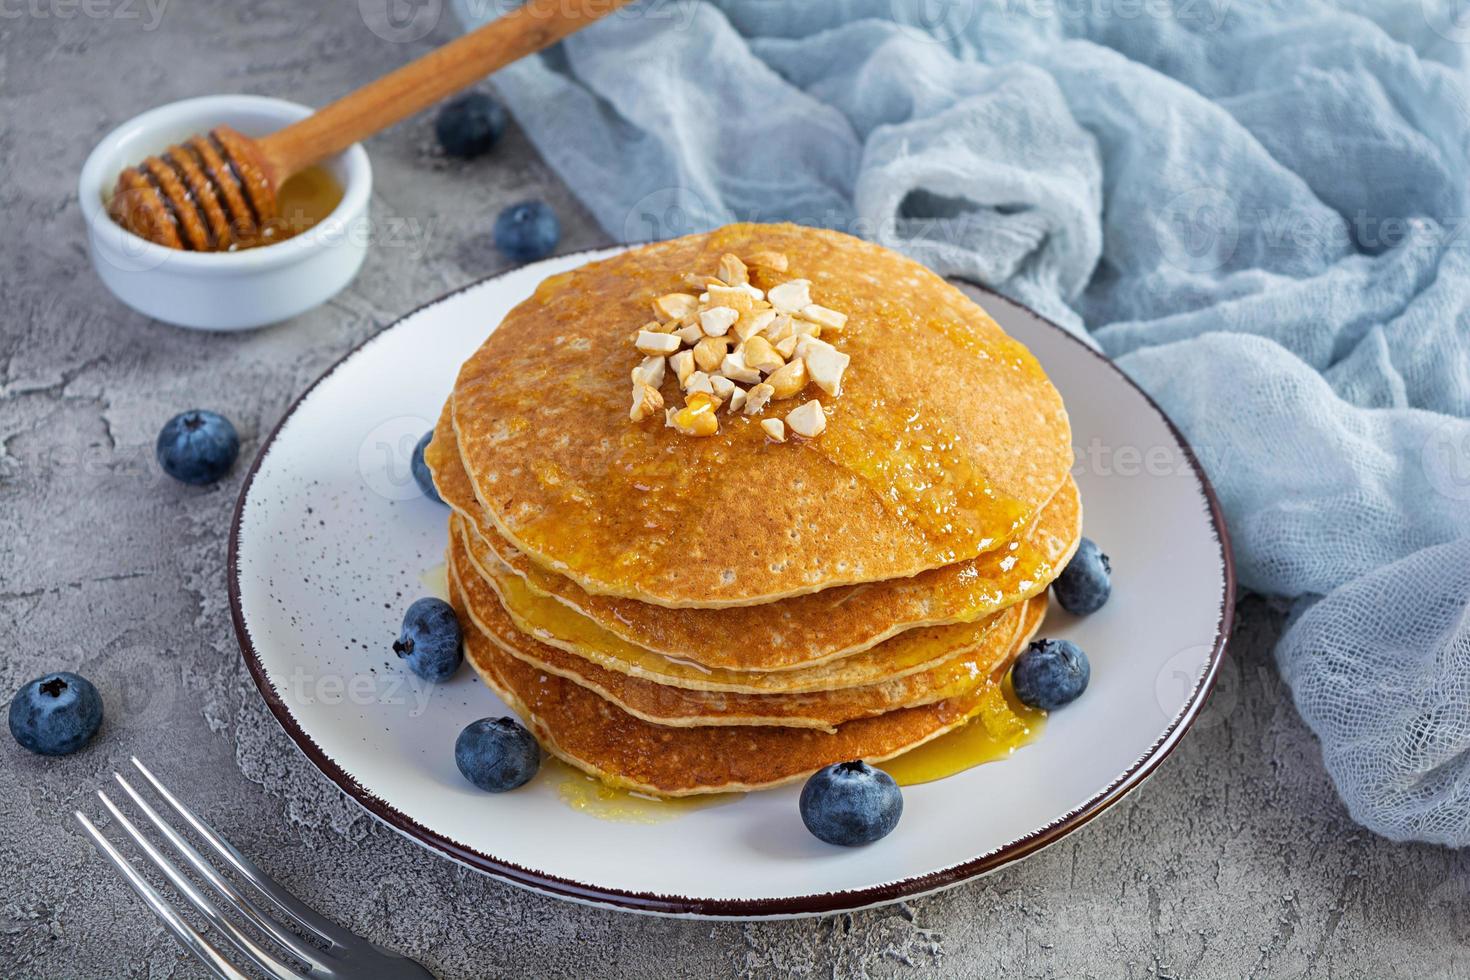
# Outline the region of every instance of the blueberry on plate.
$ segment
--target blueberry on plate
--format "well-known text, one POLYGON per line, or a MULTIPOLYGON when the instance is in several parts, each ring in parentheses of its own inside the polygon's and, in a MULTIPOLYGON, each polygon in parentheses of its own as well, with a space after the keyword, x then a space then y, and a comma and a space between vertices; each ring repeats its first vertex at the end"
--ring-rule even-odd
POLYGON ((444 504, 443 500, 438 492, 429 469, 424 458, 424 453, 432 438, 432 430, 425 433, 415 446, 411 459, 411 471, 416 482, 424 495, 437 503, 444 504))
POLYGON ((800 810, 803 821, 811 834, 828 843, 843 846, 858 846, 874 842, 888 835, 898 823, 903 809, 902 793, 890 775, 861 761, 852 761, 831 765, 813 774, 804 785, 800 798, 800 810))
POLYGON ((535 737, 513 717, 504 717, 497 719, 485 718, 471 723, 458 736, 455 746, 455 759, 457 766, 466 779, 482 790, 497 793, 512 790, 528 782, 538 771, 542 755, 535 737))
POLYGON ((21 688, 10 702, 8 718, 11 733, 19 744, 34 753, 57 756, 74 752, 90 741, 100 728, 103 715, 102 701, 95 687, 83 677, 70 672, 57 672, 35 679, 21 688))
POLYGON ((439 144, 447 155, 465 159, 477 157, 489 151, 498 141, 507 126, 508 117, 505 107, 485 93, 473 92, 447 103, 440 111, 435 122, 435 131, 439 144))
POLYGON ((1021 653, 1012 669, 1012 683, 1016 695, 1022 703, 1034 708, 1050 711, 1070 703, 1084 692, 1090 679, 1090 665, 1086 654, 1071 641, 1054 639, 1040 639, 1033 642, 1021 653))
POLYGON ((558 218, 548 205, 539 201, 527 201, 507 207, 497 218, 494 228, 494 240, 497 247, 504 255, 515 261, 526 262, 542 259, 554 250, 559 240, 560 230, 558 218))
POLYGON ((399 639, 393 644, 393 649, 400 659, 405 660, 412 671, 426 680, 437 682, 447 679, 457 671, 463 659, 461 628, 452 606, 439 598, 427 597, 416 600, 409 608, 404 617, 399 639))
POLYGON ((239 438, 233 425, 222 416, 206 410, 191 410, 176 415, 165 424, 156 441, 156 458, 166 474, 182 482, 193 485, 206 485, 217 481, 230 470, 239 452, 239 438))
POLYGON ((1111 569, 1109 557, 1089 538, 1083 536, 1072 559, 1052 585, 1052 590, 1059 603, 1066 611, 1075 615, 1085 615, 1097 611, 1108 601, 1111 589, 1111 569))

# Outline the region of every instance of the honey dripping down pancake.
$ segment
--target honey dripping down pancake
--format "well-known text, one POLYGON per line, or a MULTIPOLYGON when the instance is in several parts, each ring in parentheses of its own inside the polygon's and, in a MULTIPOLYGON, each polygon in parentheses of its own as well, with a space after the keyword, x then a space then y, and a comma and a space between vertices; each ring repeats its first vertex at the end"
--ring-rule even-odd
MULTIPOLYGON (((483 681, 524 720, 547 751, 614 786, 664 796, 745 791, 791 782, 831 763, 861 758, 873 763, 889 759, 960 726, 980 711, 1028 636, 1040 625, 1040 603, 1026 605, 1036 616, 986 682, 968 693, 929 704, 905 708, 842 723, 834 732, 779 726, 724 726, 678 727, 650 724, 584 686, 520 660, 500 648, 476 628, 465 631, 466 656, 483 681)), ((451 578, 450 600, 465 622, 470 620, 462 595, 451 578)))
MULTIPOLYGON (((1002 548, 1024 530, 1064 483, 1071 463, 1070 434, 1062 401, 1030 353, 963 294, 918 264, 874 245, 833 232, 787 225, 735 225, 706 234, 650 245, 550 278, 510 314, 462 368, 453 391, 453 423, 464 468, 487 521, 538 567, 564 575, 590 594, 619 596, 670 607, 727 607, 761 603, 845 585, 907 577, 1002 548), (839 345, 852 359, 822 435, 773 444, 754 417, 722 414, 718 434, 687 439, 654 417, 635 423, 628 419, 629 334, 648 320, 653 299, 679 289, 686 273, 714 271, 724 253, 784 252, 791 266, 780 279, 806 279, 823 304, 848 315, 839 345)), ((774 285, 758 267, 751 272, 755 288, 774 285)), ((666 379, 671 401, 678 384, 666 379)))
MULTIPOLYGON (((463 548, 450 547, 451 580, 468 617, 465 630, 473 628, 505 652, 530 665, 577 683, 645 722, 676 727, 717 726, 784 726, 832 731, 843 722, 906 707, 926 704, 965 694, 989 680, 996 667, 1005 661, 1027 622, 1040 618, 1027 604, 1014 607, 978 643, 923 671, 863 686, 795 693, 754 694, 685 689, 631 676, 548 645, 523 632, 506 616, 494 593, 468 563, 463 548)), ((1037 608, 1044 610, 1045 599, 1036 599, 1037 608)))
MULTIPOLYGON (((1030 533, 998 550, 905 579, 839 587, 758 606, 672 609, 623 598, 588 594, 569 579, 539 567, 505 540, 483 514, 459 459, 458 447, 446 404, 425 455, 441 497, 465 519, 471 553, 481 567, 504 564, 514 571, 537 598, 556 600, 628 644, 705 667, 739 670, 778 670, 808 666, 861 652, 911 627, 977 621, 1004 607, 1043 592, 1069 559, 1080 537, 1081 507, 1075 483, 1069 478, 1043 509, 1030 533)), ((511 613, 525 618, 525 600, 511 613)))

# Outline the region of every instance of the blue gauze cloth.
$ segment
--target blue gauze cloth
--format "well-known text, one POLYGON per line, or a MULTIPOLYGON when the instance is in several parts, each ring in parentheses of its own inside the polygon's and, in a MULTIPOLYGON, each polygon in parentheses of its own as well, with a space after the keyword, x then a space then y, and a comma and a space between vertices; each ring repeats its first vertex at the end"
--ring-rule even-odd
MULTIPOLYGON (((1320 738, 1327 768, 1354 818, 1385 837, 1470 844, 1470 290, 1470 86, 1466 86, 1470 22, 1430 0, 1360 0, 1345 4, 1247 0, 1022 0, 937 4, 927 0, 647 0, 494 77, 496 86, 531 140, 613 237, 627 241, 662 238, 741 220, 792 220, 857 233, 921 260, 940 273, 986 283, 1094 342, 1161 403, 1200 453, 1226 512, 1243 585, 1295 603, 1276 657, 1302 716, 1320 738)), ((492 12, 477 0, 453 0, 467 25, 492 12)))

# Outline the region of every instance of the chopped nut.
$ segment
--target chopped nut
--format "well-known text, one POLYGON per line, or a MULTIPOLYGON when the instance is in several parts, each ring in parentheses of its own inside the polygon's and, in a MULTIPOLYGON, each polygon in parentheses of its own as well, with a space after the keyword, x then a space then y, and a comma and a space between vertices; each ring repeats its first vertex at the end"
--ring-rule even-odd
POLYGON ((729 285, 734 286, 747 283, 749 279, 747 266, 735 255, 727 253, 720 257, 717 273, 720 279, 729 285))
POLYGON ((770 384, 762 382, 748 389, 745 405, 743 410, 745 415, 755 415, 760 413, 771 399, 773 394, 773 389, 770 384))
POLYGON ((769 269, 778 272, 786 272, 789 266, 787 256, 780 252, 767 250, 753 253, 749 258, 749 264, 755 266, 769 269))
POLYGON ((718 283, 718 278, 702 274, 690 273, 684 276, 682 280, 686 285, 700 293, 704 292, 711 283, 718 283))
POLYGON ((775 344, 775 348, 784 358, 791 359, 799 342, 802 337, 795 335, 789 335, 775 344))
POLYGON ((808 379, 808 371, 806 363, 800 359, 796 359, 770 374, 766 381, 773 389, 773 398, 780 399, 792 397, 804 388, 808 379))
POLYGON ((667 323, 663 323, 657 320, 651 320, 644 324, 640 329, 652 332, 671 332, 677 324, 672 321, 667 323))
POLYGON ((693 358, 700 371, 715 372, 720 366, 730 347, 730 338, 722 336, 718 337, 704 337, 693 347, 693 358))
POLYGON ((792 326, 792 332, 794 336, 803 336, 820 337, 822 329, 820 325, 811 321, 800 319, 793 319, 792 326))
POLYGON ((809 291, 810 281, 803 279, 793 279, 772 287, 767 296, 769 302, 779 311, 786 313, 796 313, 812 303, 809 291))
POLYGON ((757 335, 752 337, 741 346, 740 350, 746 365, 764 373, 770 373, 782 367, 785 363, 785 359, 778 354, 770 342, 763 337, 757 335))
POLYGON ((728 402, 728 409, 731 414, 740 412, 746 403, 747 398, 747 394, 745 389, 735 386, 728 402))
POLYGON ((635 347, 641 352, 648 355, 661 355, 668 354, 678 351, 680 347, 680 340, 676 335, 640 330, 634 343, 635 347))
POLYGON ((664 404, 663 399, 659 391, 651 385, 644 383, 634 383, 632 405, 629 418, 633 421, 641 421, 662 409, 664 404))
POLYGON ((731 380, 746 383, 755 383, 761 380, 761 372, 746 364, 743 354, 738 351, 734 351, 724 356, 720 366, 720 373, 731 380))
POLYGON ((704 335, 702 328, 697 323, 692 325, 681 327, 675 334, 685 346, 691 346, 697 343, 704 335))
POLYGON ((655 315, 661 322, 665 322, 678 320, 698 310, 698 299, 693 295, 682 293, 672 293, 661 296, 652 302, 655 315))
POLYGON ((742 314, 734 326, 734 330, 741 343, 747 340, 752 336, 761 333, 780 316, 773 310, 767 309, 742 314))
POLYGON ((812 381, 829 394, 835 397, 841 395, 841 383, 842 377, 850 362, 850 355, 839 351, 824 341, 807 336, 798 344, 797 353, 805 362, 812 381))
POLYGON ((699 322, 705 334, 711 337, 724 336, 740 317, 742 313, 730 307, 717 306, 700 312, 698 316, 699 322))
POLYGON ((651 355, 644 358, 640 364, 632 370, 632 379, 635 385, 641 383, 657 388, 662 384, 665 374, 666 358, 661 355, 651 355))
POLYGON ((774 344, 794 334, 794 323, 791 316, 787 314, 777 313, 767 328, 763 331, 768 340, 774 344))
POLYGON ((673 417, 673 426, 681 433, 694 436, 713 436, 718 430, 717 405, 712 395, 705 393, 694 393, 687 398, 685 407, 676 412, 673 417))
POLYGON ((809 438, 815 437, 823 432, 826 426, 826 417, 818 400, 814 399, 789 412, 784 422, 797 434, 809 438))
POLYGON ((760 423, 761 427, 769 438, 778 443, 786 441, 785 424, 779 419, 763 419, 760 423))
POLYGON ((844 329, 848 320, 847 315, 813 303, 802 308, 801 313, 803 318, 816 324, 823 328, 838 332, 844 329))
POLYGON ((690 376, 696 369, 693 353, 688 350, 682 350, 668 358, 669 366, 673 368, 679 383, 682 388, 690 376))
POLYGON ((713 395, 713 388, 709 375, 702 371, 694 371, 683 386, 685 394, 700 393, 713 395))
POLYGON ((709 378, 713 395, 722 403, 729 401, 734 391, 741 390, 730 380, 720 375, 713 375, 709 378))
POLYGON ((700 301, 707 303, 712 307, 728 307, 740 313, 750 312, 754 310, 754 303, 757 297, 752 295, 745 286, 735 286, 711 285, 704 297, 700 297, 700 301))

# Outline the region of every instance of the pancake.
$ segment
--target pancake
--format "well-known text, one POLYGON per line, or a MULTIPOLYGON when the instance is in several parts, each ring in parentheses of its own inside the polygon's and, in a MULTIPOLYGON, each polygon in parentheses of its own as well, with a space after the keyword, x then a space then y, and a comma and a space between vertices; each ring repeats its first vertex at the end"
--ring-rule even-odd
MULTIPOLYGON (((478 566, 472 548, 468 554, 481 579, 494 590, 504 611, 518 630, 550 646, 566 651, 608 669, 665 685, 695 690, 758 694, 802 693, 868 685, 921 672, 987 641, 992 629, 1012 629, 1020 603, 975 623, 918 628, 862 652, 809 667, 776 671, 745 671, 704 667, 693 662, 650 652, 629 644, 564 606, 535 596, 510 571, 491 562, 488 567, 478 566)), ((474 540, 461 530, 461 539, 474 540)))
MULTIPOLYGON (((725 726, 675 727, 652 724, 634 716, 588 688, 511 656, 477 629, 465 633, 466 657, 485 683, 521 717, 548 752, 613 786, 664 796, 750 791, 800 779, 825 765, 856 759, 877 762, 891 758, 964 724, 982 708, 990 691, 1004 676, 1021 644, 1009 651, 985 682, 960 696, 845 722, 833 732, 781 726, 725 726)), ((451 581, 450 600, 463 619, 469 618, 462 596, 451 581)))
MULTIPOLYGON (((996 611, 1044 591, 1071 556, 1080 538, 1081 506, 1075 483, 1070 477, 1043 510, 1032 533, 996 552, 899 580, 841 587, 761 605, 710 609, 673 609, 616 597, 589 594, 570 579, 540 568, 512 545, 485 519, 459 460, 457 443, 446 405, 425 454, 441 496, 473 528, 468 544, 474 560, 490 576, 499 565, 509 566, 535 596, 555 599, 629 645, 708 667, 745 671, 806 667, 858 653, 913 627, 977 621, 996 611)), ((532 603, 515 595, 505 597, 523 627, 557 633, 555 610, 536 615, 532 603)))
POLYGON ((1044 615, 1046 601, 1043 597, 1013 608, 981 642, 923 671, 871 685, 793 694, 757 694, 691 690, 665 685, 598 666, 591 661, 539 641, 518 629, 506 614, 495 592, 477 574, 460 540, 451 542, 448 575, 469 619, 466 628, 474 628, 515 658, 586 687, 634 716, 651 723, 682 727, 710 725, 772 725, 833 730, 844 721, 959 696, 987 680, 992 670, 1012 651, 1028 625, 1033 633, 1044 615))
MULTIPOLYGON (((1064 483, 1072 460, 1066 409, 1033 356, 961 292, 918 264, 880 247, 831 231, 788 225, 741 225, 638 248, 548 279, 508 316, 462 367, 453 391, 453 420, 464 468, 490 523, 536 565, 571 578, 585 591, 673 607, 726 607, 761 603, 845 585, 907 577, 1000 548, 1017 536, 1064 483), (753 416, 721 414, 719 433, 707 438, 684 437, 655 417, 635 424, 628 419, 628 372, 639 362, 628 335, 648 320, 653 298, 682 290, 686 273, 713 272, 723 252, 748 255, 769 249, 789 257, 789 272, 752 271, 754 285, 763 289, 790 279, 809 279, 815 300, 850 317, 836 344, 851 358, 840 398, 823 400, 831 412, 826 431, 816 438, 770 443, 753 416)), ((669 376, 664 391, 672 405, 677 383, 669 376)))

